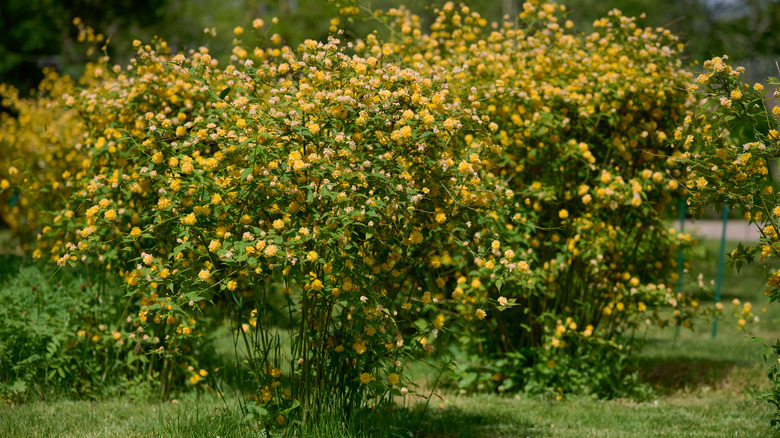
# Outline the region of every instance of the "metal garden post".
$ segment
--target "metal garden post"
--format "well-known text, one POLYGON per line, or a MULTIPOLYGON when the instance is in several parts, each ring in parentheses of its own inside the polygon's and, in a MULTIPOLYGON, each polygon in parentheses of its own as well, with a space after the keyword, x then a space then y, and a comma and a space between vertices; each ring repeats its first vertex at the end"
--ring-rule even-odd
MULTIPOLYGON (((729 210, 728 204, 724 202, 723 215, 723 223, 718 268, 715 296, 715 305, 720 302, 721 296, 721 289, 723 277, 725 254, 725 241, 729 210)), ((716 338, 718 318, 716 313, 713 323, 712 334, 712 338, 716 338)))

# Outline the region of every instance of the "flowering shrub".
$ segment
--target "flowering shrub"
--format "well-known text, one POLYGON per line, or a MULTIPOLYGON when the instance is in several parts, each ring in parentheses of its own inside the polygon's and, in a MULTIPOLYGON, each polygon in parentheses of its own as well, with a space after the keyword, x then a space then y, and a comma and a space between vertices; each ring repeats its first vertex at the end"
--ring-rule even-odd
MULTIPOLYGON (((690 244, 690 237, 668 229, 662 222, 683 171, 672 158, 689 146, 670 149, 668 142, 684 115, 687 97, 684 89, 690 75, 681 69, 678 55, 683 46, 668 30, 643 28, 616 10, 595 23, 595 31, 588 35, 572 33, 573 23, 564 19, 564 7, 552 3, 532 1, 524 3, 518 26, 510 22, 490 25, 475 11, 448 3, 440 10, 428 34, 422 31, 419 19, 405 10, 390 10, 386 18, 394 32, 385 47, 422 69, 448 68, 456 72, 448 82, 449 89, 471 107, 486 112, 497 127, 485 141, 501 153, 495 169, 514 195, 504 216, 496 214, 496 235, 483 232, 482 246, 494 238, 510 244, 508 250, 529 247, 517 255, 531 263, 531 276, 519 282, 472 281, 479 273, 471 272, 465 282, 448 285, 455 299, 472 293, 517 305, 486 320, 467 338, 479 353, 504 358, 485 369, 498 389, 553 387, 569 392, 585 388, 608 396, 621 388, 614 382, 624 374, 628 362, 622 358, 634 347, 627 333, 650 322, 687 324, 694 308, 686 297, 673 292, 677 252, 690 244), (613 371, 604 373, 604 363, 618 364, 613 371)), ((497 245, 482 263, 497 263, 507 253, 497 245)), ((364 50, 377 50, 371 38, 364 50)))
MULTIPOLYGON (((780 147, 780 135, 776 118, 780 113, 780 107, 774 106, 771 111, 766 110, 764 84, 745 84, 740 78, 745 68, 731 68, 725 55, 704 62, 705 71, 687 89, 699 103, 696 112, 686 118, 677 136, 694 145, 696 153, 685 153, 681 157, 691 170, 685 183, 690 195, 689 202, 695 211, 710 205, 719 206, 725 204, 743 209, 745 218, 761 231, 760 243, 750 246, 739 245, 730 255, 732 264, 739 270, 744 263, 777 259, 780 254, 780 240, 777 232, 780 213, 780 199, 770 165, 777 160, 780 147)), ((749 339, 765 345, 765 359, 772 361, 769 377, 775 386, 763 397, 780 409, 780 378, 776 361, 780 352, 780 342, 771 347, 766 340, 757 337, 749 339)), ((769 271, 765 292, 771 303, 780 300, 780 269, 769 271)), ((744 303, 740 309, 738 323, 740 327, 759 318, 753 314, 751 303, 744 303)), ((773 426, 780 424, 780 414, 776 414, 771 422, 773 426)), ((770 84, 777 86, 777 81, 770 78, 770 84)), ((780 96, 780 92, 774 90, 774 97, 780 96)), ((734 306, 742 304, 735 300, 734 306)))
MULTIPOLYGON (((46 226, 54 218, 48 215, 51 211, 65 208, 67 219, 74 213, 67 207, 74 180, 79 180, 89 173, 90 162, 86 158, 84 140, 85 120, 77 110, 71 107, 76 86, 72 78, 58 74, 53 68, 47 67, 44 71, 44 78, 31 96, 22 96, 17 89, 6 84, 0 84, 0 102, 7 111, 0 112, 0 218, 7 223, 24 251, 36 249, 34 258, 41 258, 43 251, 51 249, 48 240, 39 241, 37 245, 30 245, 40 233, 46 234, 50 228, 46 226)), ((78 29, 78 41, 87 44, 105 44, 105 37, 84 24, 80 19, 74 19, 73 23, 78 29)), ((94 87, 102 78, 103 66, 87 62, 85 74, 78 81, 81 87, 94 87)), ((98 144, 102 147, 110 139, 103 135, 98 144)), ((99 46, 87 48, 87 55, 97 52, 99 46)), ((55 247, 52 254, 60 249, 55 247)))
MULTIPOLYGON (((646 324, 686 324, 696 303, 671 290, 678 250, 688 245, 691 237, 665 229, 662 216, 684 172, 672 158, 691 144, 672 149, 667 143, 685 113, 687 74, 679 70, 677 39, 666 31, 641 28, 615 10, 590 35, 572 34, 559 5, 528 1, 517 25, 509 23, 491 25, 466 6, 445 5, 426 34, 418 18, 401 8, 384 15, 392 35, 384 42, 375 33, 352 43, 341 42, 335 23, 329 41, 308 41, 296 48, 282 46, 279 35, 270 36, 271 48, 252 47, 251 32, 238 26, 230 63, 215 60, 206 48, 173 55, 165 42, 134 43, 138 53, 128 66, 110 66, 106 58, 88 66, 80 85, 29 104, 76 118, 74 137, 55 144, 63 150, 74 150, 76 166, 26 196, 43 200, 52 186, 69 188, 63 203, 50 203, 35 256, 65 264, 83 262, 120 276, 133 303, 133 325, 162 340, 161 353, 181 354, 209 329, 203 319, 213 313, 230 313, 254 380, 256 409, 281 423, 301 404, 303 415, 329 405, 347 413, 404 395, 416 388, 404 367, 411 358, 434 351, 456 327, 468 346, 492 364, 489 382, 499 389, 590 391, 609 396, 619 390, 633 345, 632 331, 646 324)), ((195 385, 203 374, 178 363, 195 385)), ((25 182, 21 178, 2 187, 2 197, 25 182)), ((341 13, 353 15, 357 7, 344 7, 341 13)))
POLYGON ((0 113, 0 199, 0 216, 10 227, 12 232, 27 245, 43 226, 41 214, 53 204, 61 201, 68 196, 67 181, 72 173, 80 172, 83 156, 72 146, 77 143, 80 132, 76 113, 58 104, 64 94, 73 92, 74 84, 70 78, 60 76, 52 70, 46 69, 44 79, 39 86, 36 95, 20 98, 18 90, 5 84, 0 84, 0 98, 4 107, 9 108, 9 112, 0 113))
MULTIPOLYGON (((430 270, 454 258, 481 257, 489 250, 462 244, 471 238, 470 228, 489 230, 496 226, 490 214, 503 213, 501 200, 512 196, 492 171, 498 150, 482 141, 496 124, 451 93, 446 82, 452 73, 442 68, 430 69, 423 75, 382 48, 373 56, 349 55, 351 46, 333 38, 326 42, 309 41, 297 48, 245 49, 237 37, 232 63, 223 66, 204 49, 172 56, 162 40, 147 46, 137 41, 138 56, 127 66, 89 65, 81 90, 67 93, 49 106, 79 115, 79 150, 85 171, 66 177, 71 196, 41 231, 40 242, 58 264, 85 262, 123 277, 128 295, 136 298, 134 324, 162 340, 159 352, 186 354, 186 343, 203 335, 203 317, 212 306, 230 312, 241 336, 257 389, 256 400, 266 415, 280 421, 301 403, 304 415, 328 404, 347 413, 415 389, 404 369, 409 357, 432 352, 439 336, 458 321, 484 318, 490 302, 484 296, 472 295, 469 307, 451 306, 444 292, 447 279, 430 270)), ((522 275, 529 265, 509 253, 501 260, 480 267, 497 277, 522 275)), ((200 374, 193 369, 190 381, 197 384, 200 374)))

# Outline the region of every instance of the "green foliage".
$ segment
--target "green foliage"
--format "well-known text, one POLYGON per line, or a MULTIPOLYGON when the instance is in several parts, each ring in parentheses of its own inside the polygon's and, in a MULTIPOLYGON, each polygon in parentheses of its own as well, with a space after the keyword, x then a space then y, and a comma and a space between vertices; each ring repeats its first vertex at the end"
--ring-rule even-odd
POLYGON ((759 399, 765 400, 773 405, 777 410, 770 421, 770 426, 775 427, 780 426, 780 368, 777 363, 780 363, 780 340, 773 345, 770 345, 767 340, 761 337, 750 337, 745 340, 744 345, 752 343, 756 343, 763 346, 762 351, 765 363, 771 364, 768 372, 767 377, 773 386, 768 392, 759 396, 759 399))
POLYGON ((3 398, 24 399, 33 396, 44 397, 53 392, 62 392, 69 395, 92 397, 101 393, 103 383, 111 383, 117 376, 117 364, 113 356, 117 354, 116 341, 110 343, 110 322, 118 319, 119 315, 111 315, 108 310, 119 307, 116 302, 121 296, 96 296, 96 289, 87 287, 80 278, 67 278, 65 282, 48 280, 53 273, 34 266, 24 266, 13 276, 4 280, 0 300, 0 316, 3 322, 0 328, 3 342, 0 346, 0 377, 3 398), (98 303, 99 298, 105 301, 105 308, 98 303))
POLYGON ((21 401, 62 396, 93 399, 108 394, 124 393, 133 399, 160 397, 162 391, 179 391, 184 388, 182 378, 172 382, 160 377, 160 358, 149 353, 159 345, 159 339, 137 330, 125 320, 131 303, 117 287, 104 284, 92 284, 85 275, 57 271, 18 259, 4 256, 5 268, 0 275, 0 338, 0 396, 7 401, 21 401))

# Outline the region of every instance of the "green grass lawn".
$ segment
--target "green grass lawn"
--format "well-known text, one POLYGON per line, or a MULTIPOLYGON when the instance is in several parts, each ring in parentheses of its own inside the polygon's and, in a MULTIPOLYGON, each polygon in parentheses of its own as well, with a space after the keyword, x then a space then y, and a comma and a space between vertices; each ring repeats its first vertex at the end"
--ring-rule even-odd
MULTIPOLYGON (((710 321, 699 321, 695 331, 650 330, 640 361, 640 373, 654 388, 653 394, 643 401, 623 400, 602 401, 575 395, 558 401, 539 397, 484 395, 466 395, 444 392, 431 403, 424 414, 421 404, 381 414, 380 427, 365 434, 369 436, 407 437, 695 437, 768 437, 780 435, 769 429, 769 418, 774 412, 768 403, 756 399, 769 385, 759 345, 740 346, 748 334, 737 330, 733 319, 723 317, 719 322, 717 335, 713 340, 710 321)), ((96 401, 53 401, 14 405, 0 404, 0 437, 256 437, 265 435, 254 423, 243 420, 232 400, 227 406, 215 396, 191 394, 173 403, 130 403, 120 399, 96 401)), ((727 309, 731 300, 751 301, 761 320, 752 333, 773 340, 780 337, 776 322, 780 317, 780 305, 768 305, 763 294, 761 267, 749 266, 738 275, 727 269, 721 293, 727 309)), ((351 435, 338 429, 335 420, 323 419, 311 431, 295 434, 290 431, 280 436, 321 437, 351 435)), ((686 275, 693 278, 702 271, 705 284, 716 277, 717 255, 713 253, 693 265, 686 275)), ((699 293, 700 306, 713 306, 711 294, 699 293)), ((706 241, 703 246, 717 251, 719 242, 706 241)), ((733 249, 736 243, 728 243, 727 250, 733 249)))

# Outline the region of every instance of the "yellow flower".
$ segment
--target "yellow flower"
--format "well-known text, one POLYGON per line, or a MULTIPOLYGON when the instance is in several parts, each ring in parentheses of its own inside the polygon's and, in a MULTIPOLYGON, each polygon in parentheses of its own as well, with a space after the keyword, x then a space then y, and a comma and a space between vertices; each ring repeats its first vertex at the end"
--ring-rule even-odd
POLYGON ((181 223, 185 225, 194 225, 197 221, 194 213, 191 213, 186 216, 182 218, 181 219, 181 223))
POLYGON ((561 209, 558 214, 559 218, 561 219, 565 219, 569 217, 569 213, 568 210, 564 209, 561 209))
POLYGON ((209 279, 211 275, 210 271, 206 270, 201 270, 198 275, 199 279, 203 281, 205 281, 209 279))
POLYGON ((529 266, 527 262, 523 261, 522 261, 517 264, 518 271, 523 272, 523 273, 528 271, 529 270, 529 266))
POLYGON ((136 227, 133 227, 130 233, 130 236, 134 238, 137 238, 141 236, 141 232, 140 228, 136 227))
POLYGON ((400 378, 399 378, 398 374, 394 373, 390 373, 392 374, 389 374, 387 379, 390 386, 393 386, 399 383, 400 378))
POLYGON ((475 313, 476 317, 481 320, 485 318, 486 316, 486 312, 482 309, 477 309, 475 313))
POLYGON ((414 230, 409 237, 409 242, 412 244, 418 244, 422 243, 423 239, 423 237, 420 231, 418 230, 414 230))
POLYGON ((314 262, 318 259, 318 255, 317 252, 313 251, 310 251, 307 255, 307 260, 310 262, 314 262))
POLYGON ((112 209, 107 211, 104 214, 104 218, 109 221, 112 221, 116 219, 117 215, 116 211, 112 209))
POLYGON ((369 373, 365 372, 363 372, 362 374, 361 372, 360 379, 361 383, 366 384, 367 384, 374 379, 373 378, 369 373))
POLYGON ((243 34, 244 30, 241 26, 238 26, 234 28, 233 33, 237 36, 239 36, 243 34))
POLYGON ((456 300, 459 300, 463 295, 463 289, 461 288, 456 288, 453 292, 452 294, 452 298, 456 300))
POLYGON ((584 331, 583 330, 583 335, 586 337, 590 337, 592 334, 594 328, 592 325, 588 325, 584 331))
POLYGON ((274 245, 269 245, 265 248, 264 253, 264 255, 268 257, 272 257, 276 255, 277 253, 278 248, 274 245))

